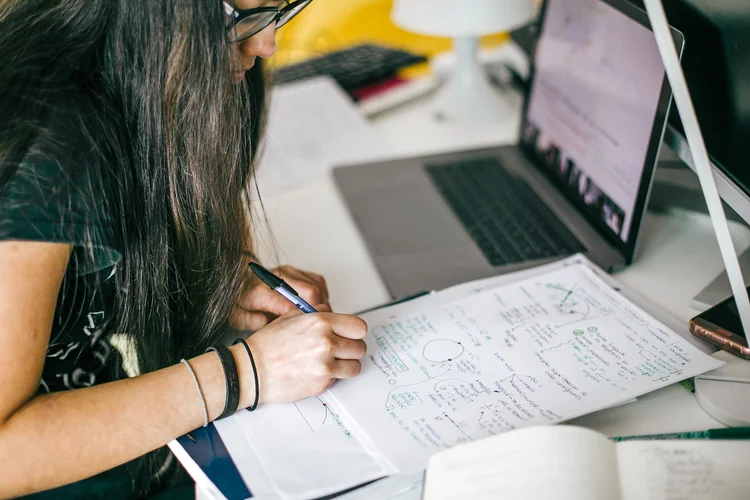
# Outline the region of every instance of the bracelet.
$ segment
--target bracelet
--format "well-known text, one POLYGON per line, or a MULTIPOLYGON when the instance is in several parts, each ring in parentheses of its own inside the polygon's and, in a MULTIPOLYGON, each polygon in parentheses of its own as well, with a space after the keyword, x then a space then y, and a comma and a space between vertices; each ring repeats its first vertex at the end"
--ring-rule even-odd
POLYGON ((203 427, 207 427, 209 422, 208 417, 208 413, 206 404, 204 396, 199 384, 196 376, 191 366, 186 359, 182 359, 180 362, 186 366, 193 380, 198 394, 200 399, 201 404, 204 417, 204 422, 203 427))
POLYGON ((218 418, 221 419, 232 415, 236 412, 239 405, 239 398, 240 394, 239 379, 236 363, 232 354, 226 346, 222 345, 210 347, 205 351, 215 351, 219 356, 225 376, 226 388, 226 396, 224 409, 222 413, 218 418))
POLYGON ((253 411, 257 408, 259 401, 259 379, 257 370, 253 355, 246 341, 242 338, 238 338, 234 341, 233 345, 240 343, 242 344, 247 352, 253 369, 255 389, 255 393, 253 405, 247 408, 249 411, 253 411))

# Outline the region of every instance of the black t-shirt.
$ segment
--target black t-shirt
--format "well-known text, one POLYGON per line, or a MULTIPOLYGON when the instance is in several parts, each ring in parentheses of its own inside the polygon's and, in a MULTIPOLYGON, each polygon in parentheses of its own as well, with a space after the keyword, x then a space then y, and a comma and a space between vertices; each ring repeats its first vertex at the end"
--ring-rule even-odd
POLYGON ((117 268, 121 258, 120 248, 115 237, 107 190, 99 169, 88 161, 90 155, 83 141, 77 140, 67 131, 50 145, 34 148, 24 160, 0 194, 0 240, 42 241, 74 244, 73 250, 59 294, 39 391, 43 393, 84 387, 120 378, 120 358, 109 342, 117 268))

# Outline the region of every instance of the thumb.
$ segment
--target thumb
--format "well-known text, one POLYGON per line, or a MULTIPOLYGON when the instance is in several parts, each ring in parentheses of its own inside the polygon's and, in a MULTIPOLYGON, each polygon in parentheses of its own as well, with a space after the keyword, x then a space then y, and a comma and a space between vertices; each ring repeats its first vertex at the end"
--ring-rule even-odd
POLYGON ((230 320, 230 324, 233 329, 241 331, 257 331, 264 327, 274 319, 270 314, 257 311, 250 311, 238 306, 236 306, 233 311, 230 320))

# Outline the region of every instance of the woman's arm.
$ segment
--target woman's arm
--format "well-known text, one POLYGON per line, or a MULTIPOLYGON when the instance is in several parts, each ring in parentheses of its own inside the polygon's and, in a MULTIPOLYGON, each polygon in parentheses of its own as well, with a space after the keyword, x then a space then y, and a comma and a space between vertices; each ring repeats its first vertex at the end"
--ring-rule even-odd
MULTIPOLYGON (((88 477, 129 461, 163 445, 172 439, 202 425, 203 415, 199 397, 186 366, 178 365, 143 376, 90 388, 35 397, 39 384, 58 293, 71 250, 67 245, 40 243, 2 242, 0 250, 0 353, 0 497, 11 497, 57 486, 88 477)), ((218 416, 223 409, 225 394, 223 370, 215 353, 209 353, 190 360, 204 394, 210 419, 218 416)), ((239 370, 248 370, 240 352, 235 350, 239 370)))
MULTIPOLYGON (((69 246, 49 243, 1 242, 0 248, 0 413, 0 497, 12 497, 65 484, 97 474, 147 453, 203 424, 203 411, 192 378, 184 365, 177 365, 135 378, 83 389, 35 397, 41 375, 58 293, 71 251, 69 246)), ((309 315, 290 313, 257 333, 250 340, 261 380, 260 401, 286 401, 319 394, 336 378, 348 378, 360 372, 359 359, 363 358, 366 326, 359 318, 328 313, 309 315)), ((190 360, 206 400, 210 420, 222 413, 225 400, 224 374, 216 353, 207 353, 190 360)), ((248 407, 255 400, 252 368, 241 345, 232 346, 241 382, 240 408, 248 407)))

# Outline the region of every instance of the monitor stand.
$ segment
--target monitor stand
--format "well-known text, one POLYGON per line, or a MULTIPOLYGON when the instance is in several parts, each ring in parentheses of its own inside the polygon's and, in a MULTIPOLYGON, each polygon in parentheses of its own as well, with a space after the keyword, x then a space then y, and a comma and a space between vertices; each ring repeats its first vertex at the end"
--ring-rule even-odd
MULTIPOLYGON (((662 150, 654 177, 648 210, 652 212, 661 213, 676 209, 704 214, 708 215, 708 210, 702 194, 700 184, 695 173, 676 157, 669 147, 665 144, 662 150)), ((690 306, 698 311, 703 311, 732 295, 727 272, 723 272, 693 298, 690 306)), ((738 257, 745 282, 750 284, 750 248, 738 257)), ((743 224, 747 224, 728 204, 724 203, 725 214, 728 220, 743 224)))
MULTIPOLYGON (((648 208, 650 212, 661 213, 676 209, 708 215, 708 210, 698 178, 695 173, 679 159, 665 142, 662 148, 653 181, 648 208)), ((744 220, 727 203, 723 203, 726 218, 731 221, 746 224, 744 220)))
MULTIPOLYGON (((704 311, 724 300, 732 295, 727 273, 725 271, 720 274, 693 298, 691 307, 699 311, 704 311)), ((744 279, 746 283, 750 283, 750 248, 741 253, 738 257, 744 279)))

